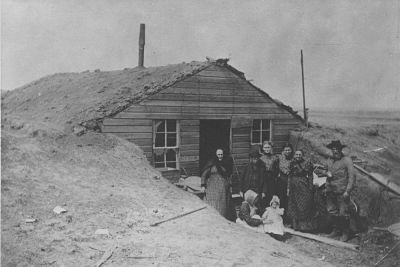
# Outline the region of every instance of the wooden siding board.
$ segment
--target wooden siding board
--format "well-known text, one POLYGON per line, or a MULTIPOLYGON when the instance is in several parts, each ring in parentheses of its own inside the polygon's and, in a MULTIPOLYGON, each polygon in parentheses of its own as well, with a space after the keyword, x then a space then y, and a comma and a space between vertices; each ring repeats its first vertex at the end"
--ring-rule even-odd
MULTIPOLYGON (((224 114, 202 113, 204 114, 198 112, 194 113, 175 113, 171 112, 155 113, 140 113, 124 112, 119 113, 115 116, 119 118, 142 119, 146 118, 149 119, 179 119, 177 120, 186 119, 231 119, 233 115, 228 113, 224 114)), ((251 114, 256 118, 273 119, 285 117, 290 117, 290 114, 275 114, 255 113, 251 114)), ((235 115, 243 116, 248 115, 248 113, 235 113, 235 115)))
POLYGON ((250 139, 247 140, 249 141, 243 142, 239 142, 235 140, 232 141, 232 145, 233 149, 240 148, 245 148, 250 149, 251 145, 250 144, 250 139))
POLYGON ((251 149, 247 148, 239 148, 235 147, 232 149, 232 153, 236 155, 245 154, 248 156, 249 150, 251 149))
POLYGON ((200 126, 198 125, 193 125, 189 126, 191 125, 185 126, 187 125, 181 125, 180 128, 181 126, 180 130, 181 128, 181 132, 199 132, 200 128, 200 126))
POLYGON ((194 144, 181 144, 180 146, 181 150, 199 150, 200 147, 198 143, 194 144))
POLYGON ((279 113, 288 113, 287 111, 283 110, 278 107, 273 103, 264 102, 255 104, 253 103, 247 103, 242 101, 238 102, 233 101, 231 96, 231 102, 225 101, 216 101, 216 100, 208 102, 203 102, 196 100, 192 101, 180 100, 157 100, 145 101, 138 105, 132 106, 125 111, 129 112, 142 111, 144 107, 146 109, 151 112, 151 108, 159 107, 161 108, 178 107, 176 108, 187 107, 198 107, 203 108, 207 107, 214 108, 233 108, 237 109, 244 108, 251 108, 257 110, 262 110, 266 112, 279 113))
POLYGON ((198 126, 200 125, 200 121, 198 120, 181 120, 180 123, 181 126, 198 126))
MULTIPOLYGON (((170 90, 166 89, 165 91, 159 92, 162 93, 175 94, 182 99, 182 96, 189 95, 208 95, 215 96, 213 95, 222 96, 232 96, 232 95, 240 97, 241 96, 264 97, 258 92, 253 91, 237 90, 237 91, 229 89, 231 90, 224 90, 219 87, 211 88, 207 88, 203 87, 197 88, 175 87, 171 87, 170 90)), ((151 97, 150 97, 146 99, 151 99, 151 97)), ((237 98, 238 100, 241 98, 237 98)))
POLYGON ((181 157, 186 156, 199 156, 199 151, 197 150, 190 150, 182 149, 181 147, 180 151, 180 155, 181 157))
POLYGON ((205 90, 212 90, 217 89, 225 91, 236 90, 241 89, 241 88, 238 84, 234 83, 219 83, 207 82, 189 81, 182 81, 163 91, 161 92, 170 92, 175 90, 172 88, 183 89, 197 89, 198 91, 205 90))
POLYGON ((130 126, 152 126, 152 120, 140 119, 127 119, 109 118, 105 118, 103 121, 103 125, 106 126, 123 126, 121 125, 130 126))
POLYGON ((125 139, 135 140, 138 139, 150 139, 151 143, 152 141, 152 134, 150 137, 149 133, 120 133, 116 132, 118 133, 111 133, 125 139))
POLYGON ((200 137, 200 133, 198 131, 196 132, 189 132, 185 131, 187 132, 181 132, 181 136, 182 138, 186 137, 185 138, 187 137, 192 138, 198 138, 200 137))
POLYGON ((248 134, 243 136, 233 135, 232 137, 232 141, 234 144, 239 143, 249 143, 249 145, 251 140, 250 137, 250 133, 248 134))
MULTIPOLYGON (((234 96, 230 95, 229 96, 225 96, 215 95, 211 96, 207 94, 196 95, 182 94, 164 93, 166 94, 158 94, 151 98, 149 99, 153 100, 174 101, 178 100, 179 101, 184 101, 211 102, 230 102, 234 101, 234 96)), ((257 102, 261 102, 263 101, 258 98, 260 97, 247 97, 243 96, 241 100, 248 101, 257 102)))
POLYGON ((152 126, 134 126, 120 125, 116 125, 110 126, 107 125, 103 126, 102 132, 107 133, 117 133, 115 132, 124 133, 152 133, 153 131, 152 126))

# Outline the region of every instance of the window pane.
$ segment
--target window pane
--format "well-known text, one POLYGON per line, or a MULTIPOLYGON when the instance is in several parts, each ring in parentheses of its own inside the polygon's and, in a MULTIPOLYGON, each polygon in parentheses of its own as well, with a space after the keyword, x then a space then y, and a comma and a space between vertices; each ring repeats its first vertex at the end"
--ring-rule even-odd
POLYGON ((165 120, 156 120, 155 123, 156 132, 165 132, 165 120))
POLYGON ((165 147, 165 134, 163 133, 156 133, 155 143, 155 147, 165 147))
POLYGON ((267 130, 271 129, 270 128, 270 120, 265 119, 263 120, 262 121, 262 129, 267 130))
POLYGON ((167 122, 167 132, 176 132, 176 120, 166 120, 167 122))
POLYGON ((268 131, 263 131, 262 134, 262 141, 269 141, 270 139, 270 132, 268 131))
POLYGON ((171 133, 173 134, 167 134, 167 146, 170 147, 175 147, 176 145, 176 133, 171 133))
POLYGON ((252 143, 260 143, 260 132, 258 131, 253 131, 252 136, 252 143))
POLYGON ((164 160, 164 153, 160 151, 162 153, 154 153, 154 162, 158 163, 162 162, 163 164, 164 160))
POLYGON ((176 162, 167 162, 167 167, 174 168, 176 168, 176 162))
POLYGON ((253 121, 253 125, 252 129, 255 130, 259 130, 260 128, 260 121, 262 120, 256 119, 254 120, 253 121))
POLYGON ((176 161, 176 152, 172 149, 168 149, 166 155, 166 161, 176 161))

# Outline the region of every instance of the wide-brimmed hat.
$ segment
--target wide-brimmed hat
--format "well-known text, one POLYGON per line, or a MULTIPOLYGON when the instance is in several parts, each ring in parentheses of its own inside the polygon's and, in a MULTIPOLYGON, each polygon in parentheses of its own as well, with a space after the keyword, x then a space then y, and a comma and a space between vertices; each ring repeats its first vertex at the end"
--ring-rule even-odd
POLYGON ((339 141, 341 140, 333 140, 332 142, 325 146, 330 149, 334 148, 338 148, 341 149, 347 146, 343 144, 339 141))

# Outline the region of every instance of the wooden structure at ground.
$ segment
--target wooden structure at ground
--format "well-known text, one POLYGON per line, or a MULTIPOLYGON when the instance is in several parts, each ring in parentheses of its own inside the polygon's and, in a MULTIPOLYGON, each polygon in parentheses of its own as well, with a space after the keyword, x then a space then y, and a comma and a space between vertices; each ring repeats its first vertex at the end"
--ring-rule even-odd
POLYGON ((216 148, 221 148, 232 155, 239 171, 247 163, 249 150, 254 145, 260 145, 265 139, 274 142, 275 152, 280 152, 284 143, 288 141, 290 131, 300 126, 305 122, 291 108, 273 99, 269 95, 246 80, 243 73, 230 66, 226 60, 210 61, 200 69, 195 71, 190 75, 183 76, 167 87, 152 94, 131 105, 121 112, 103 120, 102 132, 115 134, 135 143, 141 147, 151 164, 162 171, 163 175, 174 180, 182 168, 189 175, 200 175, 199 171, 208 159, 214 156, 216 148))

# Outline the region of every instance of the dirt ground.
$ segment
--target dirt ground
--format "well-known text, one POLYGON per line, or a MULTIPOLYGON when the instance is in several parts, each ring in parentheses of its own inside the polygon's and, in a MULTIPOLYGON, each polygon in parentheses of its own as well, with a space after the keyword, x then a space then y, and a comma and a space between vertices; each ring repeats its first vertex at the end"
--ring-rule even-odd
POLYGON ((139 149, 133 144, 119 138, 90 132, 80 137, 53 129, 35 126, 21 121, 17 123, 7 120, 2 126, 2 164, 1 197, 2 249, 1 258, 2 266, 94 266, 110 247, 116 247, 104 266, 130 266, 134 265, 187 266, 319 266, 321 261, 292 246, 281 243, 267 236, 254 233, 222 218, 211 208, 150 228, 151 223, 204 206, 201 200, 164 180, 147 162, 139 149), (65 208, 68 212, 56 215, 52 209, 57 206, 65 208), (96 229, 108 229, 110 235, 95 235, 96 229), (36 219, 34 223, 27 223, 26 219, 36 219))

